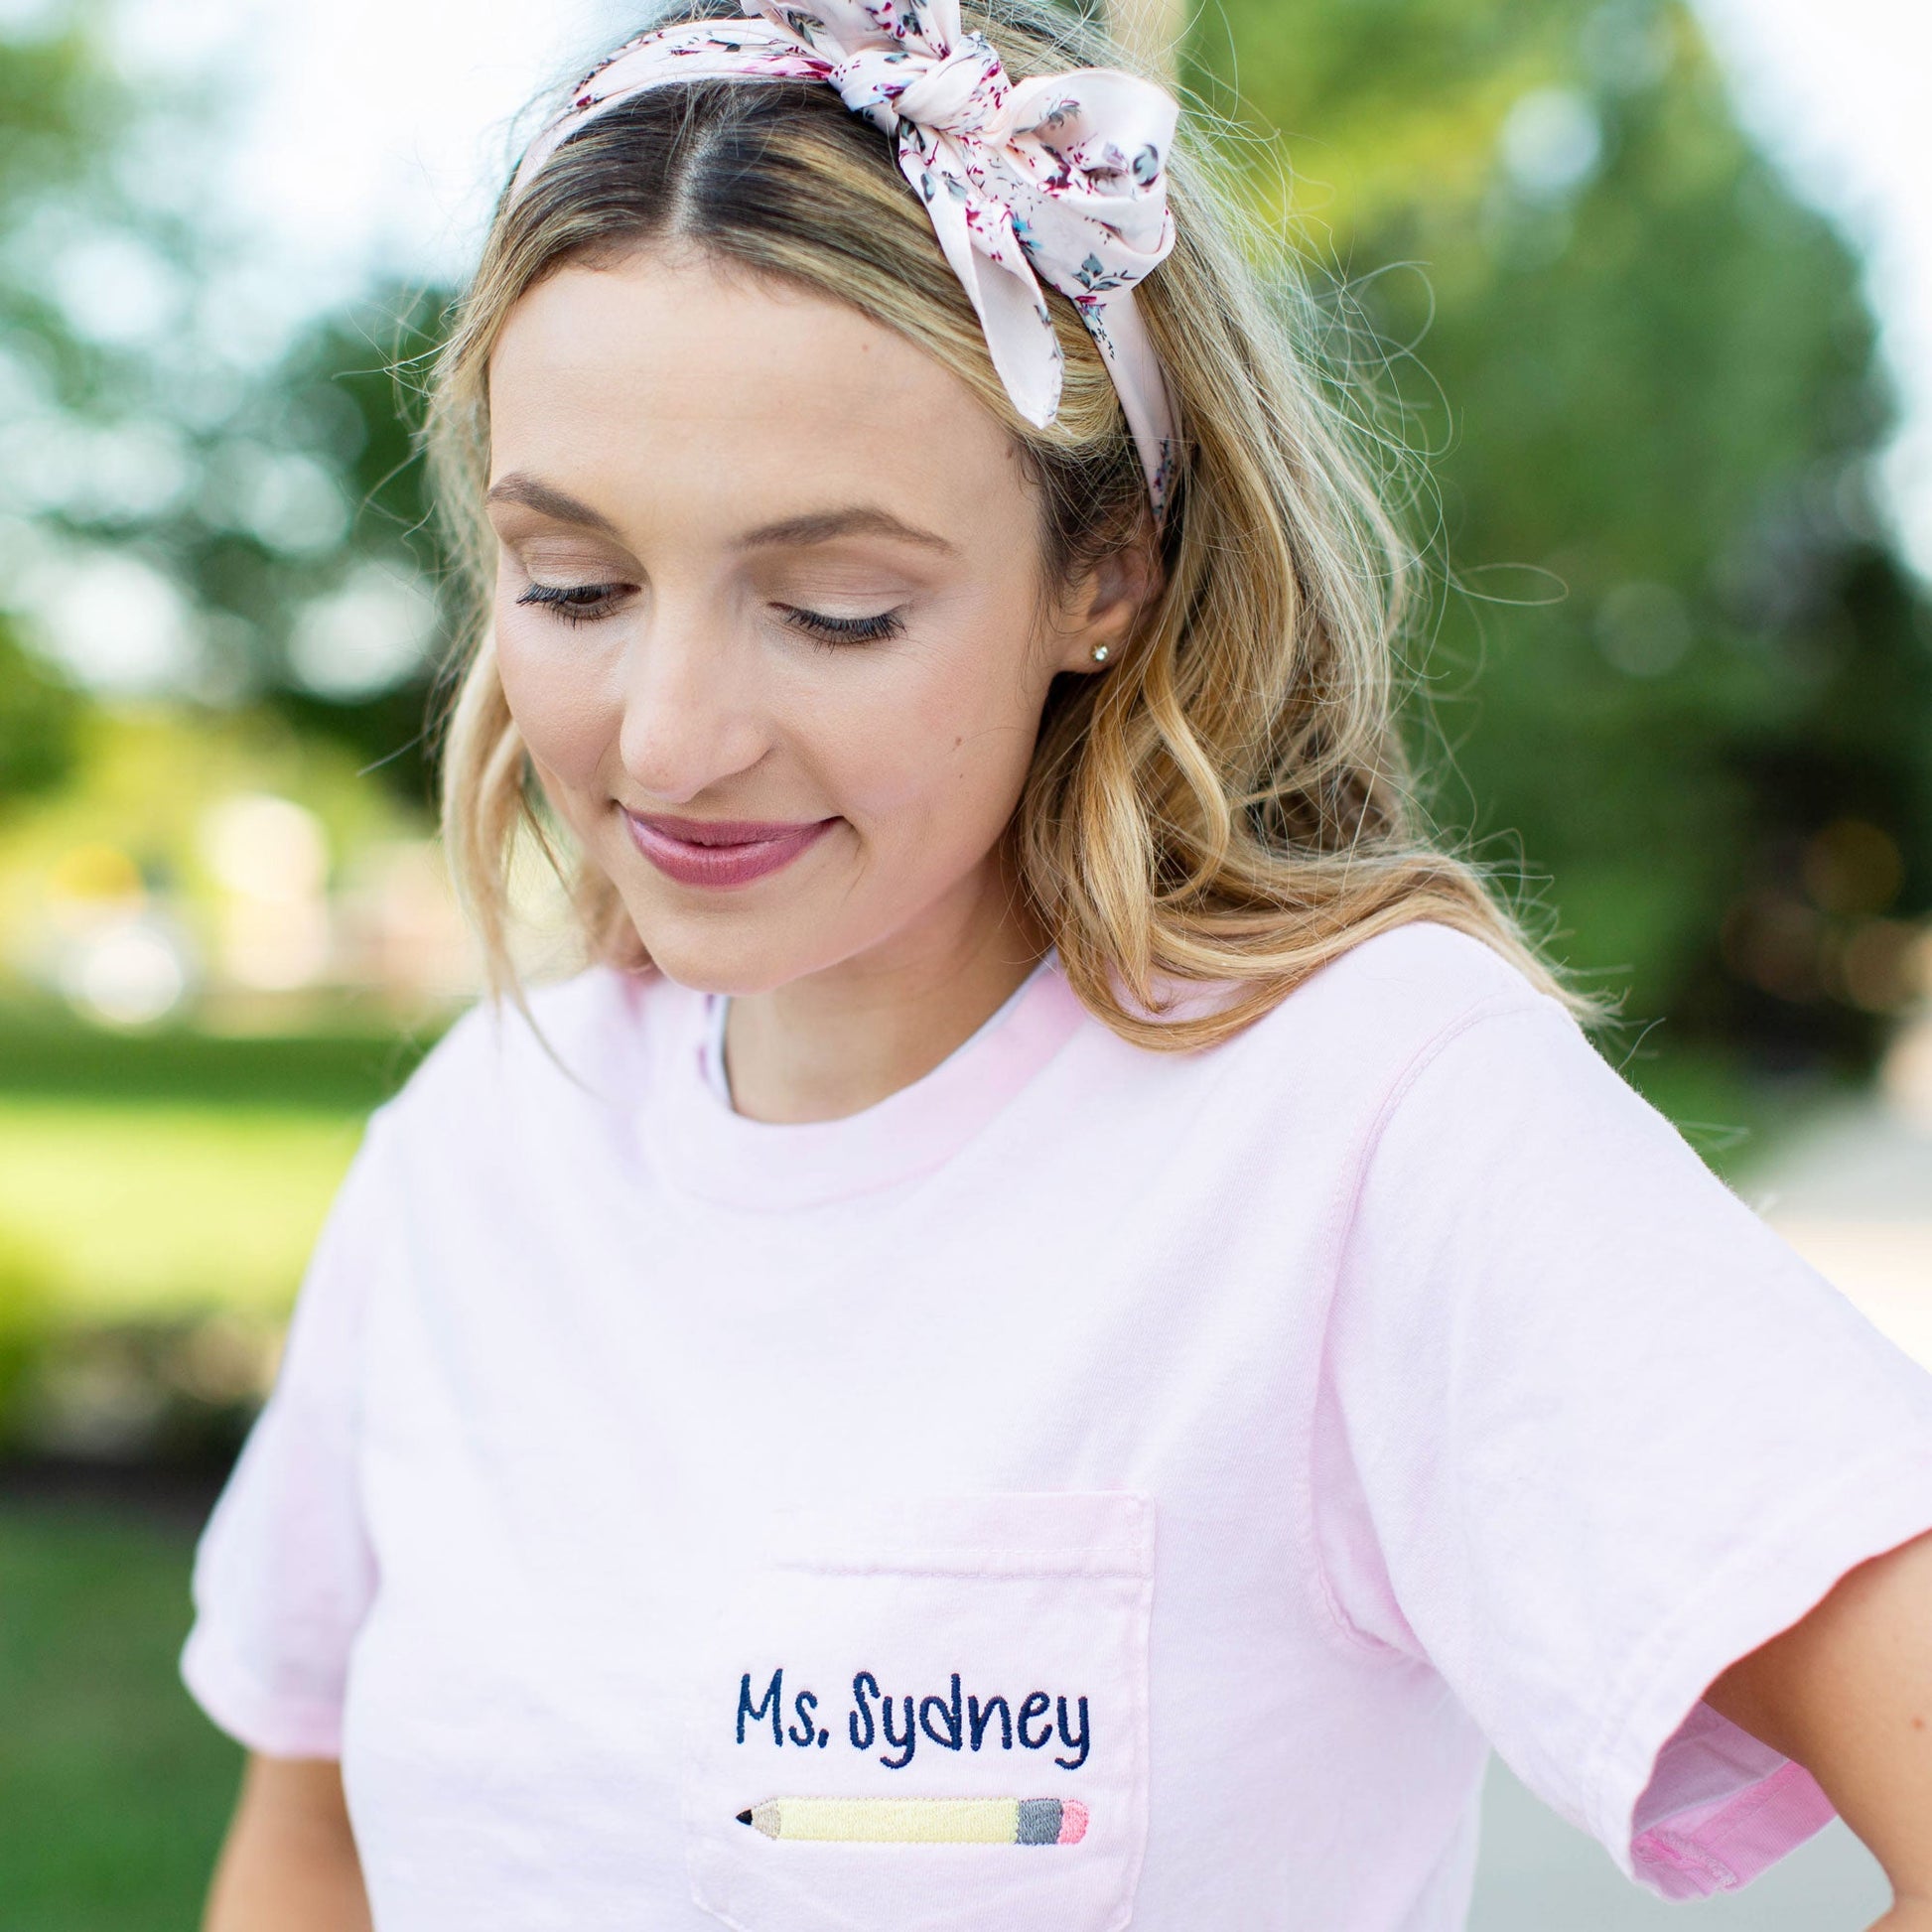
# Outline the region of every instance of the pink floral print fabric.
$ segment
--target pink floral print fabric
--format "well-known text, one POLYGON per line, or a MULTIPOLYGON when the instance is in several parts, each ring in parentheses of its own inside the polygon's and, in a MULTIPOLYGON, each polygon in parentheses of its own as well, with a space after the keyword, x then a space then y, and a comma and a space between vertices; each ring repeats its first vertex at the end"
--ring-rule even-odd
POLYGON ((718 77, 803 78, 822 81, 897 143, 898 166, 926 208, 941 247, 975 307, 997 371, 1021 416, 1039 427, 1055 419, 1063 361, 1039 281, 1070 299, 1109 365, 1158 515, 1169 498, 1176 454, 1173 401, 1131 292, 1172 250, 1174 229, 1166 195, 1166 164, 1178 114, 1176 101, 1158 84, 1118 69, 1088 69, 1013 81, 983 34, 961 30, 958 0, 815 0, 810 8, 767 0, 743 0, 745 22, 706 17, 640 35, 614 53, 580 84, 567 108, 531 143, 511 190, 519 194, 559 146, 598 114, 645 88, 679 80, 718 77))

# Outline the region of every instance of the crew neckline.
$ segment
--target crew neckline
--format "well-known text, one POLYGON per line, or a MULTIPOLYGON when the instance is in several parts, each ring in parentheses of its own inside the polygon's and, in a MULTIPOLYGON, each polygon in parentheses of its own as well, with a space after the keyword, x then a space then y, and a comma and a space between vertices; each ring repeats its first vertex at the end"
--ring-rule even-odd
MULTIPOLYGON (((725 1046, 730 995, 707 993, 700 995, 704 1008, 702 1046, 700 1062, 707 1085, 721 1103, 736 1112, 725 1056, 725 1046)), ((969 1052, 980 1036, 1002 1024, 1024 997, 1033 979, 1047 967, 1054 955, 1049 952, 966 1040, 953 1050, 955 1054, 969 1052)))
POLYGON ((781 1124, 758 1121, 735 1112, 724 1089, 722 1064, 712 1070, 723 1000, 667 981, 659 989, 665 1007, 661 1048, 653 1052, 646 1136, 655 1165, 684 1191, 754 1213, 820 1204, 902 1182, 941 1166, 1020 1092, 1087 1018, 1049 951, 1009 999, 964 1042, 920 1079, 856 1114, 829 1121, 781 1124))

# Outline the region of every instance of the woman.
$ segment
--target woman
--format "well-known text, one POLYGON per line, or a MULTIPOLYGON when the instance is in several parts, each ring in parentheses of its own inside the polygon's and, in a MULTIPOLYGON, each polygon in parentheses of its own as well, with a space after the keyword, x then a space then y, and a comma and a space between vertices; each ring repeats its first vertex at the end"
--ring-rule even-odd
POLYGON ((1894 1878, 1893 1928, 1931 1925, 1932 1388, 1727 1191, 1588 1043, 1601 1010, 1547 967, 1478 872, 1421 831, 1393 722, 1400 545, 1242 263, 1224 207, 1171 145, 1174 106, 1093 34, 1007 7, 967 32, 949 4, 748 4, 747 17, 683 13, 619 51, 539 138, 504 198, 437 377, 433 448, 483 605, 447 750, 446 831, 504 997, 465 1018, 371 1125, 306 1281, 280 1381, 203 1544, 187 1681, 253 1757, 209 1911, 216 1932, 353 1927, 1119 1928, 1451 1928, 1466 1913, 1479 1777, 1489 1746, 1651 1888, 1678 1897, 1739 1884, 1840 1809, 1894 1878), (507 967, 506 867, 527 825, 570 877, 591 965, 526 998, 507 967))

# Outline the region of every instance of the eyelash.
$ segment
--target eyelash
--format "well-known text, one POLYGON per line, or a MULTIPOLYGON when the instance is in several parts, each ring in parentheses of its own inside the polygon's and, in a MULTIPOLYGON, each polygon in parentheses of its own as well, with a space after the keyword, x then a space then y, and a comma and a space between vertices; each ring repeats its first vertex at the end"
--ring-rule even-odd
MULTIPOLYGON (((778 606, 786 621, 829 648, 880 641, 899 635, 904 628, 901 615, 895 610, 867 618, 837 618, 794 607, 778 606)), ((615 584, 593 584, 563 587, 532 584, 516 598, 517 605, 543 607, 560 621, 574 625, 597 621, 607 616, 625 586, 615 584)))
POLYGON ((779 606, 787 621, 828 648, 881 641, 899 635, 904 627, 902 619, 897 611, 889 611, 877 616, 862 618, 835 618, 793 607, 779 606))
POLYGON ((515 600, 518 605, 543 607, 561 621, 574 625, 596 621, 609 615, 610 609, 624 586, 614 584, 594 584, 557 587, 532 583, 515 600))

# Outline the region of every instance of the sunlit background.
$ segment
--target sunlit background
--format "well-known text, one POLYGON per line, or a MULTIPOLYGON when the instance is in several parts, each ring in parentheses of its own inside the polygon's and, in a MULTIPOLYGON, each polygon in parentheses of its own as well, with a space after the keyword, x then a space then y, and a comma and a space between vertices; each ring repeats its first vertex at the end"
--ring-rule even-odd
MULTIPOLYGON (((424 355, 541 86, 569 78, 629 20, 611 0, 0 0, 0 1922, 29 1932, 191 1923, 234 1765, 173 1684, 189 1537, 273 1370, 282 1319, 361 1121, 474 992, 476 967, 433 841, 429 709, 452 619, 410 434, 424 355)), ((1555 954, 1626 995, 1627 1026, 1605 1048, 1720 1172, 1898 1339, 1932 1364, 1932 9, 1911 0, 1214 0, 1189 14, 1180 76, 1240 158, 1252 206, 1304 250, 1329 376, 1379 448, 1432 573, 1409 663, 1439 819, 1508 877, 1555 954)), ((1477 1927, 1636 1928, 1656 1914, 1500 1787, 1477 1927)), ((1730 1926, 1849 1926, 1876 1910, 1871 1871, 1841 1839, 1706 1915, 1730 1926)))

